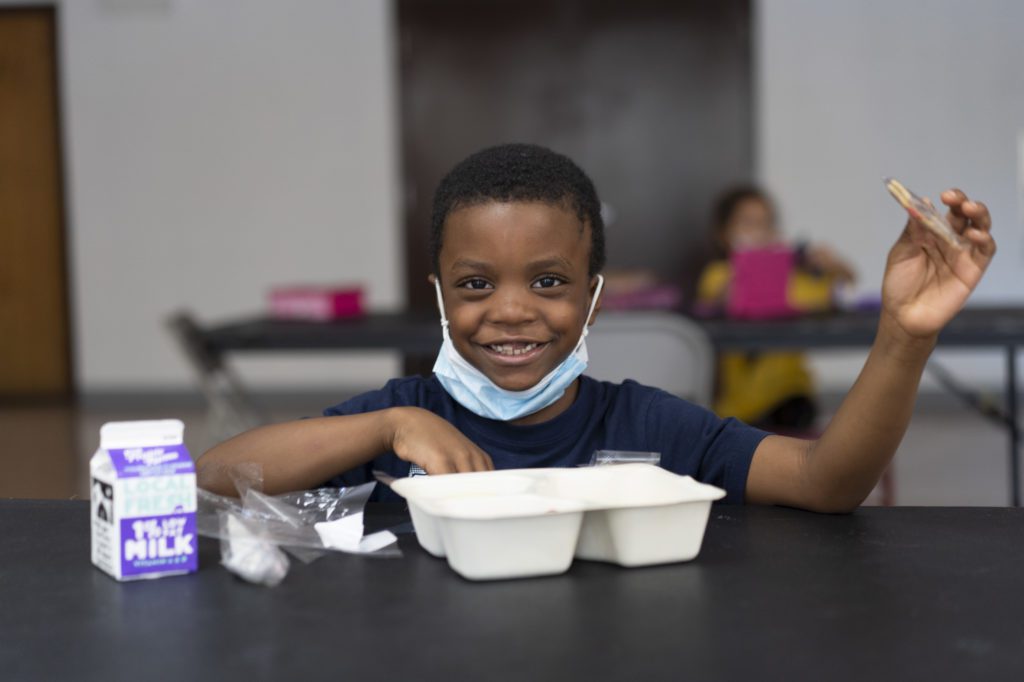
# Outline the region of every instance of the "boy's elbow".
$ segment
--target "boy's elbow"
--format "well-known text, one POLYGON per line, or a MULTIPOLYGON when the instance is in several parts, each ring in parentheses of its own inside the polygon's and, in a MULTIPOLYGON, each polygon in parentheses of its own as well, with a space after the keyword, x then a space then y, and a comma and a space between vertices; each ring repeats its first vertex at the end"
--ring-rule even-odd
POLYGON ((836 472, 817 466, 816 451, 819 441, 809 441, 803 454, 803 470, 805 474, 802 480, 802 496, 806 502, 802 507, 813 512, 828 514, 850 514, 860 506, 870 492, 870 488, 863 491, 863 484, 845 474, 836 472))
POLYGON ((809 499, 807 504, 801 506, 810 511, 826 514, 849 514, 857 510, 865 498, 858 495, 852 495, 844 491, 831 491, 823 490, 814 495, 809 499))
POLYGON ((853 513, 860 506, 860 502, 853 502, 829 500, 808 506, 807 509, 816 513, 840 515, 853 513))

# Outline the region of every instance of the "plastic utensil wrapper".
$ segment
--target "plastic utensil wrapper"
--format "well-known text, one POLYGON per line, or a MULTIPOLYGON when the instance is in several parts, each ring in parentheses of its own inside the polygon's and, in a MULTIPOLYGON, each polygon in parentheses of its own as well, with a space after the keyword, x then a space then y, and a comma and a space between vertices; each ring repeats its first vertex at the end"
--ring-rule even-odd
POLYGON ((941 215, 929 201, 913 193, 894 178, 885 178, 884 183, 889 192, 908 213, 938 237, 954 248, 963 248, 964 244, 962 238, 956 232, 945 217, 941 215))

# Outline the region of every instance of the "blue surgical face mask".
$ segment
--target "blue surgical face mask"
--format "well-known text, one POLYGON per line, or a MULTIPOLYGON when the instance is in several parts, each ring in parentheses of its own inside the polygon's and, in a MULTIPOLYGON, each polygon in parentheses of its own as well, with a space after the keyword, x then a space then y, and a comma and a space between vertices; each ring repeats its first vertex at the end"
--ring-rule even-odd
POLYGON ((598 275, 598 283, 577 345, 565 359, 534 386, 522 391, 511 391, 500 388, 483 373, 459 354, 451 339, 439 281, 435 279, 435 287, 443 334, 443 343, 433 370, 445 390, 462 406, 480 416, 494 420, 511 421, 534 413, 550 405, 559 399, 576 378, 587 368, 588 356, 585 340, 588 332, 588 325, 603 287, 603 277, 598 275))

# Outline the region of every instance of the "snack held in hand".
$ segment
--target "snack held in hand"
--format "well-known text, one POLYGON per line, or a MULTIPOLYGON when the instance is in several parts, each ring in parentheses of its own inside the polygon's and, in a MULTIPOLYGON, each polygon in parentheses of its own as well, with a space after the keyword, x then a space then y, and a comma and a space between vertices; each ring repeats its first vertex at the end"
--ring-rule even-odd
POLYGON ((886 178, 884 181, 887 189, 897 201, 913 217, 938 237, 957 249, 964 247, 960 237, 945 218, 939 213, 931 203, 910 191, 897 180, 893 178, 886 178))

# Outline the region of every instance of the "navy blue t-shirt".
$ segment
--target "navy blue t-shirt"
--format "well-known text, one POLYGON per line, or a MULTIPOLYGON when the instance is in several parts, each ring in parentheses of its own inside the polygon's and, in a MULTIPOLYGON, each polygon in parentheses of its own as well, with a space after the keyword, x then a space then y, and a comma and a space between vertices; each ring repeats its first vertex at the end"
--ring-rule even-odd
MULTIPOLYGON (((447 393, 435 377, 425 378, 417 376, 391 380, 382 389, 365 393, 323 411, 325 416, 349 415, 402 406, 422 407, 442 417, 489 455, 497 469, 548 467, 572 467, 589 462, 596 449, 661 452, 661 465, 669 470, 727 490, 726 503, 742 503, 750 464, 757 445, 768 434, 733 419, 721 419, 709 411, 659 389, 648 387, 629 380, 618 384, 581 377, 576 401, 565 411, 547 422, 530 425, 515 425, 478 416, 461 406, 447 393)), ((330 481, 333 486, 357 485, 373 480, 372 471, 379 470, 396 477, 408 477, 411 465, 389 452, 330 481)), ((381 500, 396 499, 391 491, 379 486, 374 497, 381 500)))

